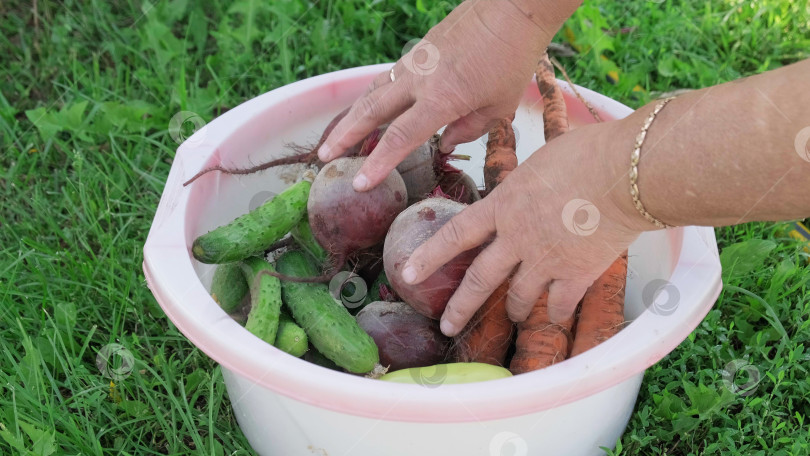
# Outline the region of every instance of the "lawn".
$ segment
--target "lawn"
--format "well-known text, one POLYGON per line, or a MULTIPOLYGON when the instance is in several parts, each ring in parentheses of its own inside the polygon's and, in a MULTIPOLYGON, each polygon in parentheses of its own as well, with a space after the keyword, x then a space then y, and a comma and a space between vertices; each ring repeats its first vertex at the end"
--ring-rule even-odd
MULTIPOLYGON (((142 248, 177 146, 168 130, 169 119, 180 111, 191 111, 207 121, 246 100, 293 81, 343 68, 396 60, 406 42, 421 36, 453 7, 451 3, 418 0, 342 1, 77 1, 53 2, 0 2, 0 142, 3 148, 0 164, 0 454, 50 455, 107 454, 170 454, 253 455, 235 421, 218 366, 197 349, 169 322, 148 290, 141 270, 142 248), (99 353, 112 355, 110 364, 97 363, 99 353)), ((613 454, 644 455, 752 454, 771 455, 810 455, 809 353, 805 348, 810 340, 810 266, 800 244, 784 235, 786 224, 752 223, 715 230, 723 253, 725 287, 713 311, 675 351, 647 371, 633 418, 613 454)), ((806 0, 587 1, 554 41, 572 43, 580 53, 559 59, 576 82, 636 108, 662 92, 703 87, 776 68, 810 56, 810 8, 806 0)))

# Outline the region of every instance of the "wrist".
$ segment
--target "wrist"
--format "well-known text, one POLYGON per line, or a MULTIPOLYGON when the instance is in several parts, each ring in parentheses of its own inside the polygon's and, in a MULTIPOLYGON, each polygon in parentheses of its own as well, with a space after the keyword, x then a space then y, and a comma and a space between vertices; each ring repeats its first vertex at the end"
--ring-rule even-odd
MULTIPOLYGON (((606 171, 604 179, 601 185, 607 198, 617 210, 617 222, 630 231, 637 232, 656 230, 660 228, 646 218, 636 206, 631 191, 631 157, 635 147, 636 139, 650 113, 653 111, 653 106, 645 106, 624 119, 597 125, 597 133, 592 136, 593 142, 591 146, 601 154, 602 169, 606 171)), ((641 178, 645 167, 639 164, 637 184, 640 200, 644 202, 644 193, 651 194, 654 186, 652 182, 641 178)), ((659 213, 645 204, 644 208, 660 221, 667 224, 666 215, 659 213)))

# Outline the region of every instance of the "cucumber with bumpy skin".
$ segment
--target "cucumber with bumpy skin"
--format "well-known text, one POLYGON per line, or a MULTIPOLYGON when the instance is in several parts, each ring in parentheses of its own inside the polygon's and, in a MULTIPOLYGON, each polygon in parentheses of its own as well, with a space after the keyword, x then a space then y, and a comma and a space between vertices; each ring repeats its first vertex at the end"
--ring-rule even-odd
POLYGON ((250 287, 251 303, 251 309, 245 327, 249 331, 266 342, 272 345, 276 342, 276 338, 279 326, 279 318, 282 304, 280 280, 268 274, 262 274, 263 271, 274 271, 272 266, 263 259, 256 257, 250 257, 240 263, 244 275, 250 287))
POLYGON ((281 350, 293 356, 300 357, 304 355, 308 349, 308 338, 304 330, 298 325, 294 321, 289 315, 283 312, 280 316, 276 338, 274 345, 281 350))
POLYGON ((320 366, 328 369, 335 370, 343 372, 343 369, 332 361, 319 352, 314 347, 310 347, 304 356, 303 359, 309 362, 320 366))
POLYGON ((304 216, 292 229, 290 233, 294 240, 315 259, 322 264, 326 264, 328 257, 328 253, 317 241, 312 233, 311 228, 309 224, 308 217, 304 216))
MULTIPOLYGON (((379 361, 378 349, 374 341, 358 324, 346 308, 332 297, 327 286, 321 283, 306 283, 282 281, 282 298, 296 322, 304 329, 313 345, 318 351, 338 365, 353 373, 365 373, 371 371, 379 361)), ((308 277, 317 276, 320 272, 308 255, 301 251, 287 251, 278 259, 276 265, 281 274, 298 277, 308 277)))
POLYGON ((262 252, 269 246, 283 237, 301 220, 305 213, 311 184, 305 180, 295 184, 254 210, 237 218, 227 225, 221 226, 195 239, 192 248, 192 252, 195 258, 204 263, 225 263, 237 261, 262 252))
POLYGON ((250 289, 238 263, 226 263, 216 267, 212 281, 210 293, 212 297, 226 313, 231 313, 236 311, 242 305, 242 300, 250 289))

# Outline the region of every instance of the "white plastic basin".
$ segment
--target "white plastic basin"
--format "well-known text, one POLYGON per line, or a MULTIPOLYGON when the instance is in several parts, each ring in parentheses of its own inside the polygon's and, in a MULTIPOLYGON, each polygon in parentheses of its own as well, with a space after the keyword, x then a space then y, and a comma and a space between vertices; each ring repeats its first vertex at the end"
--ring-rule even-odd
MULTIPOLYGON (((184 142, 178 149, 144 249, 144 271, 150 289, 170 319, 202 351, 222 365, 227 388, 238 422, 254 449, 262 455, 417 455, 421 456, 470 455, 501 456, 602 454, 599 446, 612 447, 628 423, 645 369, 669 353, 698 325, 714 303, 721 289, 720 266, 712 228, 690 227, 646 233, 630 247, 630 269, 626 299, 626 318, 633 322, 614 337, 586 353, 543 370, 496 381, 462 385, 420 385, 394 384, 336 372, 285 354, 250 334, 223 312, 207 293, 214 267, 194 261, 189 249, 195 237, 244 213, 263 196, 287 187, 275 170, 239 178, 212 172, 185 189, 181 184, 204 167, 219 164, 237 166, 259 163, 281 154, 286 143, 314 143, 331 117, 356 99, 375 76, 391 67, 387 64, 349 69, 315 77, 274 90, 248 101, 217 118, 184 142), (666 290, 653 303, 648 295, 663 286, 666 290)), ((518 156, 525 158, 543 144, 541 105, 537 87, 528 86, 514 122, 519 133, 518 156)), ((606 120, 627 116, 632 109, 586 89, 578 88, 606 120)), ((478 141, 459 147, 456 152, 473 155, 473 161, 457 163, 481 184, 484 142, 478 141)), ((562 82, 573 126, 591 122, 591 116, 562 82)))

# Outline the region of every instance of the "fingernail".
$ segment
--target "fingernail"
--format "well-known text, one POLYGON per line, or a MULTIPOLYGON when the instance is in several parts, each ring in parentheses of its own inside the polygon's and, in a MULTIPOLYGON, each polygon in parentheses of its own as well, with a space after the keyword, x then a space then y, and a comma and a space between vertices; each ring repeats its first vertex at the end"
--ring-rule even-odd
POLYGON ((444 334, 449 337, 455 336, 456 334, 455 327, 452 323, 445 319, 442 319, 440 323, 440 328, 443 334, 444 334))
POLYGON ((353 186, 356 191, 365 191, 368 186, 368 181, 367 177, 363 174, 357 174, 353 181, 353 186))
POLYGON ((409 284, 413 284, 415 282, 417 274, 415 268, 409 265, 406 265, 402 272, 402 277, 405 282, 409 284))
POLYGON ((324 144, 319 148, 318 155, 319 159, 324 162, 328 161, 330 157, 331 151, 329 146, 325 144, 324 144))

